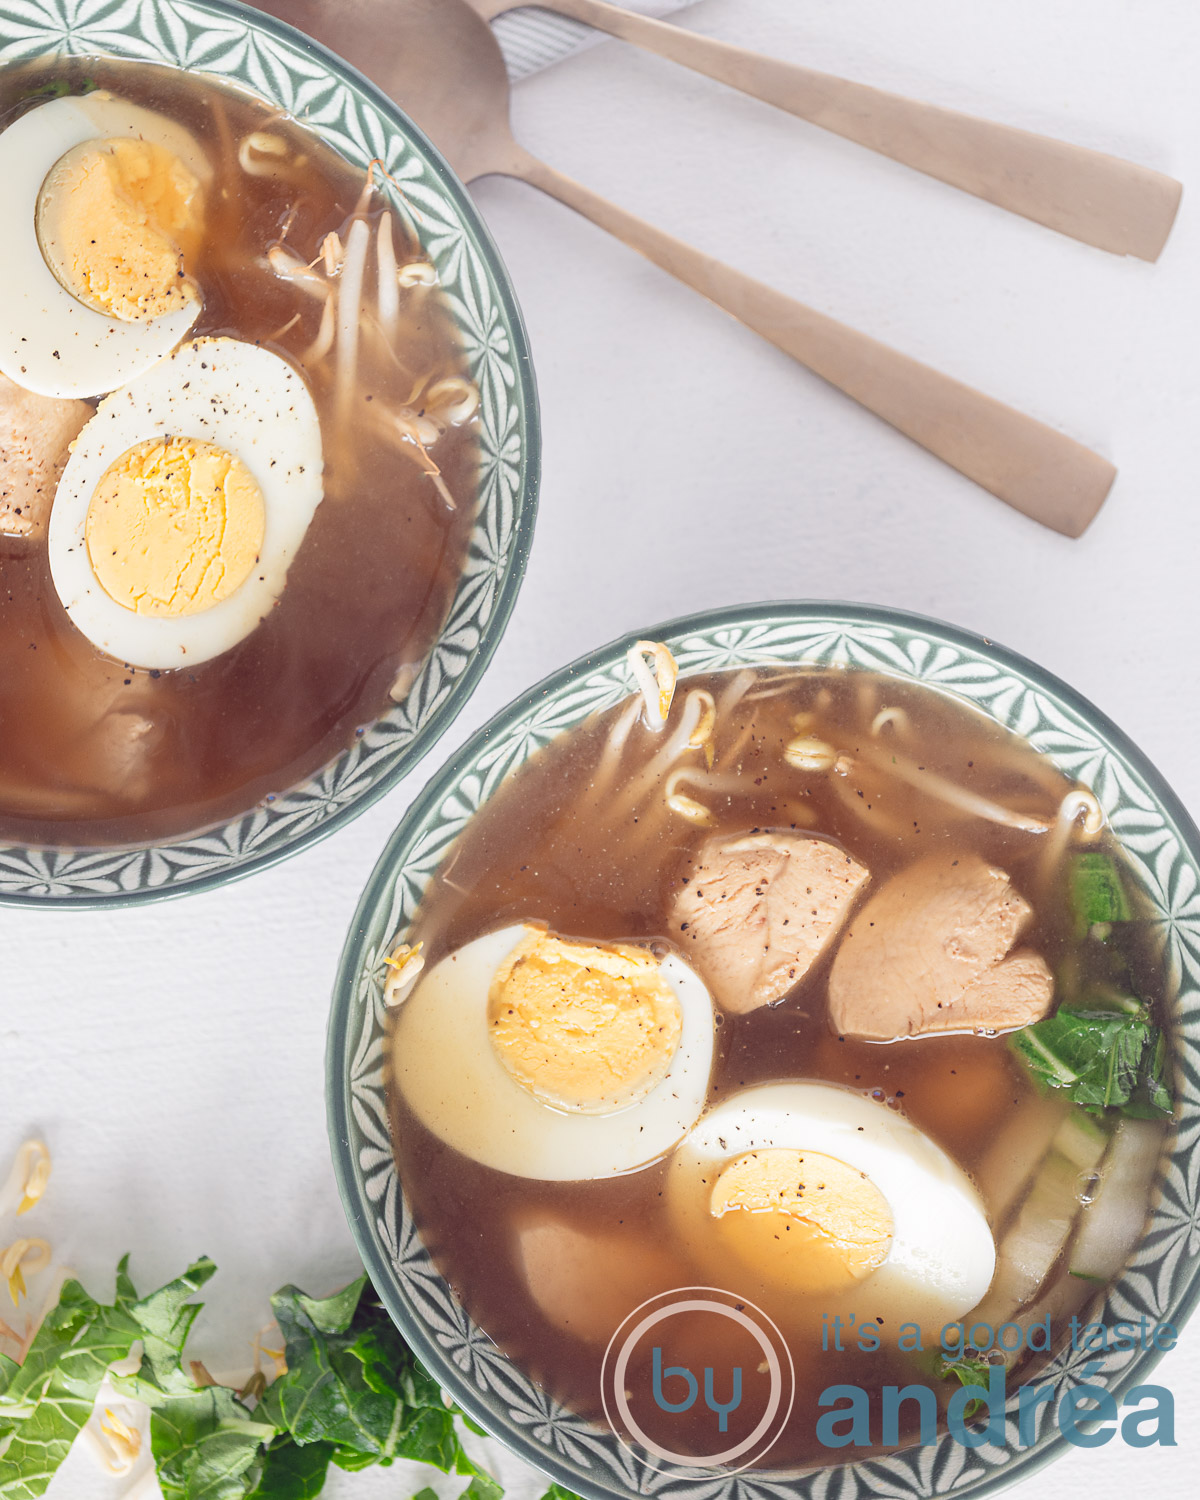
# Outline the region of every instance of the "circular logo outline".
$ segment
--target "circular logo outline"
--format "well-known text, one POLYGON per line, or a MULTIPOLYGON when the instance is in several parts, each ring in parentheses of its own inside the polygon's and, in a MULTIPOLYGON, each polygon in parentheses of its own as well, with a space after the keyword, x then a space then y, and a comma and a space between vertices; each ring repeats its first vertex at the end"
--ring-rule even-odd
POLYGON ((623 1319, 606 1346, 601 1369, 601 1401, 606 1421, 622 1446, 649 1468, 657 1468, 635 1446, 629 1435, 642 1447, 661 1461, 689 1469, 722 1466, 726 1473, 737 1473, 749 1467, 777 1442, 793 1410, 796 1392, 794 1363, 789 1347, 776 1323, 754 1303, 725 1289, 706 1286, 689 1286, 650 1296, 623 1319), (765 1413, 748 1438, 710 1458, 677 1453, 651 1439, 632 1416, 625 1390, 624 1376, 635 1345, 648 1330, 669 1317, 689 1311, 707 1311, 729 1318, 750 1332, 764 1354, 772 1385, 765 1413), (729 1468, 730 1462, 756 1446, 778 1416, 783 1400, 784 1370, 777 1349, 763 1330, 745 1311, 749 1308, 777 1339, 785 1357, 789 1390, 785 1411, 769 1441, 741 1463, 729 1468), (627 1428, 623 1431, 614 1420, 609 1406, 610 1361, 619 1339, 621 1344, 611 1376, 614 1403, 627 1428), (641 1317, 655 1303, 665 1304, 641 1317), (714 1296, 731 1299, 729 1303, 712 1300, 714 1296))

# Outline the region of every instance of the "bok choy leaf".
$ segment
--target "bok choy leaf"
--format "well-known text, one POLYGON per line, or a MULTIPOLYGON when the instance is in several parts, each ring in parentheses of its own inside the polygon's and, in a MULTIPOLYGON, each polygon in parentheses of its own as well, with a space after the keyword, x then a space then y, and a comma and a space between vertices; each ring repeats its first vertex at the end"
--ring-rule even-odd
POLYGON ((1173 1111, 1173 1100, 1167 1076, 1168 1062, 1165 1035, 1151 1021, 1146 1007, 1127 997, 1094 996, 1084 1001, 1062 1004, 1054 1015, 1012 1034, 1011 1044, 1035 1080, 1047 1088, 1061 1090, 1076 1103, 1093 1114, 1113 1109, 1138 1118, 1167 1118, 1173 1111))
MULTIPOLYGON (((91 1415, 106 1374, 120 1394, 151 1406, 151 1450, 165 1500, 318 1500, 331 1464, 348 1471, 410 1459, 469 1478, 459 1500, 503 1500, 503 1488, 472 1461, 461 1442, 460 1425, 479 1431, 451 1404, 400 1336, 365 1276, 329 1298, 312 1298, 290 1285, 271 1299, 285 1342, 286 1372, 265 1388, 261 1376, 243 1394, 220 1384, 199 1383, 184 1363, 184 1346, 200 1306, 190 1299, 217 1270, 206 1258, 148 1297, 138 1298, 124 1259, 118 1268, 114 1301, 107 1305, 94 1300, 77 1280, 67 1281, 20 1364, 0 1355, 0 1500, 38 1500, 91 1415), (133 1354, 138 1368, 131 1374, 111 1371, 133 1354)), ((570 1492, 554 1485, 544 1500, 577 1500, 570 1492)))

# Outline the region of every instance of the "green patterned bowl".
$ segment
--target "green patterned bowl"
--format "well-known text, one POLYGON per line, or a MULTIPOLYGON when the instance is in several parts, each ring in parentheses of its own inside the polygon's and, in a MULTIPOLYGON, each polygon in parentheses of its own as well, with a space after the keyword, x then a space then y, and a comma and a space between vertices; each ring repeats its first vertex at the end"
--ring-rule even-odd
POLYGON ((134 60, 206 74, 251 91, 306 124, 356 167, 379 159, 408 201, 420 210, 425 242, 456 319, 473 378, 480 388, 481 459, 476 519, 464 570, 446 620, 405 701, 387 712, 347 750, 306 781, 222 826, 151 847, 71 849, 0 844, 0 903, 71 906, 119 905, 210 888, 279 861, 344 824, 399 781, 433 745, 465 704, 499 643, 518 592, 532 539, 540 468, 540 440, 536 389, 521 315, 503 263, 467 192, 432 145, 389 99, 347 64, 291 28, 247 7, 210 0, 7 0, 0 8, 0 66, 56 55, 134 60))
MULTIPOLYGON (((700 1496, 705 1500, 923 1500, 948 1493, 976 1497, 1026 1476, 1067 1449, 1041 1406, 1035 1445, 1018 1448, 1015 1400, 1008 1405, 1006 1444, 966 1448, 945 1437, 935 1446, 786 1477, 763 1470, 728 1473, 656 1462, 653 1471, 614 1437, 552 1401, 502 1354, 458 1304, 418 1237, 395 1169, 384 1092, 384 955, 406 926, 456 836, 511 772, 553 738, 632 691, 624 653, 641 635, 666 641, 686 673, 752 665, 838 664, 885 672, 961 698, 1023 737, 1097 795, 1159 925, 1169 962, 1179 1120, 1161 1165, 1158 1198, 1139 1248, 1092 1318, 1183 1321, 1200 1292, 1200 1051, 1200 832, 1152 766, 1118 728, 1062 682, 1002 648, 949 626, 888 610, 831 604, 765 604, 693 616, 620 640, 554 674, 501 712, 427 785, 390 840, 362 897, 335 984, 327 1057, 327 1101, 332 1149, 345 1209, 371 1278, 421 1359, 468 1413, 537 1468, 591 1500, 700 1496)), ((1155 1353, 1112 1353, 1092 1378, 1118 1397, 1145 1378, 1155 1353)), ((1065 1351, 1045 1369, 1057 1396, 1087 1381, 1087 1354, 1065 1351)))

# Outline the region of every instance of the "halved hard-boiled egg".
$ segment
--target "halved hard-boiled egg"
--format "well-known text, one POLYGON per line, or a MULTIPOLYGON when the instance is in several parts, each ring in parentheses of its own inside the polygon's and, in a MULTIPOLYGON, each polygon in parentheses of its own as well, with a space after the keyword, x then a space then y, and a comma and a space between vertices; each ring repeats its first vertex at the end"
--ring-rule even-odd
POLYGON ((213 172, 203 149, 184 126, 104 92, 53 100, 22 115, 0 135, 0 222, 4 227, 4 294, 0 301, 0 371, 31 392, 65 398, 98 395, 139 376, 177 346, 194 324, 202 305, 189 269, 202 237, 205 193, 213 172))
POLYGON ((393 1077, 402 1097, 426 1127, 455 1149, 485 1165, 517 1176, 546 1180, 594 1179, 626 1172, 660 1159, 678 1143, 701 1114, 711 1073, 715 1023, 711 998, 701 980, 680 958, 629 944, 603 944, 565 940, 531 924, 510 926, 469 942, 422 975, 399 1011, 393 1038, 393 1077))
POLYGON ((284 589, 287 572, 323 494, 320 420, 304 378, 281 357, 254 345, 223 338, 192 341, 104 400, 80 432, 58 485, 49 526, 49 559, 55 588, 74 625, 101 650, 129 665, 161 670, 198 664, 232 648, 261 622, 284 589))
POLYGON ((668 1170, 668 1208, 690 1254, 715 1283, 754 1300, 785 1321, 819 1325, 824 1314, 876 1325, 882 1341, 894 1340, 904 1322, 938 1328, 970 1311, 987 1291, 995 1266, 995 1246, 982 1202, 966 1174, 928 1137, 888 1106, 833 1084, 800 1082, 755 1086, 731 1096, 705 1115, 673 1157, 668 1170))

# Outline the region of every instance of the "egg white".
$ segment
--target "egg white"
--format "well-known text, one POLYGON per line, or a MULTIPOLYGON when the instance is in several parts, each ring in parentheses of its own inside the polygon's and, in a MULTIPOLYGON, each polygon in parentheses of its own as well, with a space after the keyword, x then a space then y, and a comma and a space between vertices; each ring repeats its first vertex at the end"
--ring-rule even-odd
POLYGON ((539 1101, 516 1082, 496 1055, 488 1025, 488 995, 494 974, 531 928, 521 925, 506 927, 465 944, 424 975, 400 1009, 392 1041, 393 1078, 404 1099, 424 1125, 454 1149, 490 1168, 525 1178, 560 1181, 596 1179, 628 1172, 660 1159, 678 1143, 702 1112, 711 1073, 715 1026, 712 1001, 701 979, 674 954, 659 960, 660 971, 680 1002, 682 1026, 678 1049, 663 1080, 639 1101, 607 1114, 567 1112, 539 1101))
POLYGON ((894 1341, 903 1322, 917 1323, 933 1334, 977 1305, 992 1281, 996 1250, 982 1201, 966 1174, 919 1129, 888 1106, 841 1087, 825 1083, 801 1082, 756 1086, 733 1095, 708 1112, 677 1151, 668 1169, 668 1208, 690 1254, 716 1283, 806 1322, 811 1330, 825 1313, 876 1325, 883 1340, 894 1341), (745 1153, 780 1148, 826 1154, 865 1174, 886 1201, 894 1222, 888 1257, 876 1270, 844 1291, 804 1294, 785 1287, 768 1266, 750 1268, 722 1242, 709 1206, 713 1185, 722 1168, 745 1153))
POLYGON ((166 670, 201 663, 233 647, 260 623, 284 589, 289 568, 323 494, 323 461, 319 417, 304 378, 281 357, 256 346, 225 338, 193 340, 123 388, 105 398, 80 433, 57 489, 48 532, 49 561, 55 588, 74 625, 100 649, 126 665, 166 670), (265 531, 259 561, 237 591, 205 611, 174 618, 140 615, 111 599, 93 572, 86 540, 87 514, 95 488, 111 464, 136 443, 169 436, 204 439, 239 458, 259 487, 265 505, 265 531))
POLYGON ((50 171, 67 152, 90 140, 127 138, 152 140, 170 150, 202 183, 212 177, 210 163, 192 135, 183 127, 154 112, 104 93, 56 99, 27 112, 0 134, 0 223, 3 227, 3 288, 0 297, 0 372, 34 393, 64 398, 94 397, 138 376, 168 354, 186 336, 201 311, 200 299, 152 320, 130 322, 115 319, 82 303, 61 285, 44 258, 36 230, 39 195, 50 171))

